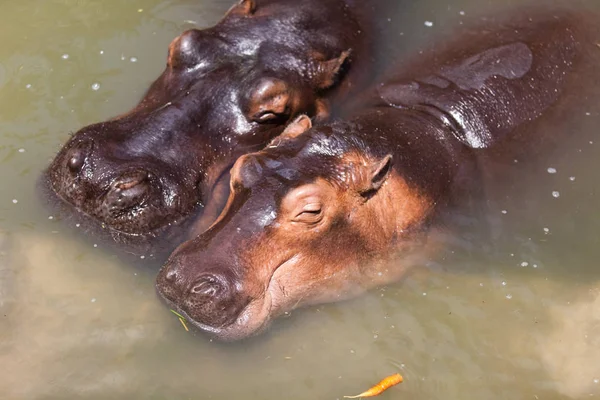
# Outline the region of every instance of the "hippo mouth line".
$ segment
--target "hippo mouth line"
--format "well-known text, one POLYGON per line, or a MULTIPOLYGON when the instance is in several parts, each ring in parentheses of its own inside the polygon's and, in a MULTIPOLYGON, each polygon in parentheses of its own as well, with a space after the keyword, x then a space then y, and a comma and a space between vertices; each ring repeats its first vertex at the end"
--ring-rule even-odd
MULTIPOLYGON (((233 341, 256 335, 267 328, 275 315, 273 315, 274 305, 275 291, 278 290, 282 296, 286 296, 282 289, 278 284, 276 277, 276 272, 296 263, 298 259, 297 255, 288 258, 276 267, 264 290, 263 295, 249 302, 238 315, 233 322, 227 325, 219 327, 210 326, 197 321, 190 316, 184 309, 167 297, 157 288, 157 292, 162 301, 172 310, 180 314, 195 328, 205 333, 211 334, 223 341, 233 341), (246 332, 242 336, 236 331, 246 332)), ((277 275, 281 275, 284 272, 279 272, 277 275)))
POLYGON ((171 310, 176 312, 185 318, 185 322, 189 324, 194 328, 203 333, 207 333, 212 335, 223 341, 233 341, 257 334, 265 329, 270 322, 270 318, 264 318, 259 325, 253 328, 250 333, 242 336, 236 334, 236 327, 244 328, 248 325, 239 322, 242 320, 249 321, 245 316, 250 308, 258 302, 262 300, 262 305, 261 310, 266 311, 265 315, 270 315, 270 311, 272 307, 272 299, 268 295, 249 303, 242 311, 232 323, 221 327, 215 327, 204 324, 194 319, 184 310, 177 304, 165 296, 157 289, 158 294, 161 299, 171 310), (267 296, 270 300, 267 301, 267 296))

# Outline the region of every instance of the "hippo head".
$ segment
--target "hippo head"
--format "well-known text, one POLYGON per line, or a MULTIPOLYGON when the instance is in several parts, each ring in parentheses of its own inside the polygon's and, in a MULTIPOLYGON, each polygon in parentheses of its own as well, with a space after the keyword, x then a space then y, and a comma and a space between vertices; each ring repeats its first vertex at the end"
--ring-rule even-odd
POLYGON ((85 127, 73 135, 56 157, 45 174, 45 183, 63 201, 104 226, 127 236, 153 236, 189 214, 209 193, 222 172, 229 168, 239 155, 259 149, 282 131, 286 123, 301 112, 322 118, 328 111, 321 93, 333 84, 336 74, 349 53, 345 52, 330 58, 321 53, 279 43, 268 42, 259 35, 252 35, 251 1, 243 1, 232 9, 220 24, 211 29, 186 31, 170 44, 167 68, 151 86, 139 104, 129 112, 110 120, 85 127), (241 31, 225 35, 227 23, 241 31))
POLYGON ((400 178, 392 167, 392 157, 384 151, 374 153, 365 151, 361 142, 352 137, 355 126, 338 123, 308 130, 311 121, 302 115, 285 129, 284 133, 262 151, 245 155, 238 159, 231 172, 231 193, 225 208, 217 220, 206 232, 178 247, 158 274, 156 286, 159 295, 197 327, 223 340, 237 340, 260 332, 275 317, 298 306, 338 300, 357 294, 402 272, 402 267, 386 272, 382 258, 378 261, 374 255, 384 255, 389 249, 390 243, 403 238, 404 233, 423 222, 431 204, 400 178))

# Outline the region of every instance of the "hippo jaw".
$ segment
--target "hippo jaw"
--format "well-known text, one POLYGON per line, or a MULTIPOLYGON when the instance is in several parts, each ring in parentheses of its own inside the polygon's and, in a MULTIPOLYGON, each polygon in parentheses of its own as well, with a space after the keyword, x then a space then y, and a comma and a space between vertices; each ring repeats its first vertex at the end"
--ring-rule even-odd
POLYGON ((201 332, 205 333, 216 338, 221 341, 227 342, 241 340, 258 334, 267 329, 272 319, 271 314, 273 304, 271 295, 266 293, 264 297, 253 301, 239 314, 234 322, 228 325, 220 327, 211 326, 194 319, 188 312, 176 303, 164 296, 157 285, 157 291, 160 297, 170 308, 183 316, 188 323, 201 332))

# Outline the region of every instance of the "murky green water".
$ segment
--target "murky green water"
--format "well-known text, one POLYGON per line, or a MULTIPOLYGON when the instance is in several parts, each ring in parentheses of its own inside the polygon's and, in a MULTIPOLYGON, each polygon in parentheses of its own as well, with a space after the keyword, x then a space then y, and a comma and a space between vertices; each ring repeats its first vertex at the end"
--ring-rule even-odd
MULTIPOLYGON (((189 335, 156 298, 153 287, 156 266, 133 267, 89 240, 80 240, 44 209, 34 190, 36 179, 69 134, 82 126, 117 114, 132 106, 163 67, 167 45, 182 29, 213 24, 229 6, 231 1, 153 0, 134 1, 0 0, 0 347, 0 399, 205 399, 333 399, 362 391, 383 377, 399 370, 406 382, 381 397, 389 399, 580 399, 600 396, 600 214, 597 203, 600 196, 600 137, 593 143, 600 121, 600 96, 589 100, 587 108, 562 123, 549 124, 545 129, 573 130, 573 142, 543 159, 519 160, 529 168, 506 167, 505 184, 489 203, 493 247, 460 240, 422 270, 415 270, 404 282, 388 286, 352 301, 296 311, 276 323, 266 335, 238 344, 220 344, 189 335)), ((402 16, 391 14, 389 23, 398 27, 397 41, 388 47, 413 49, 475 14, 509 7, 509 3, 467 1, 443 2, 428 0, 405 6, 402 16)), ((592 0, 583 3, 600 11, 600 2, 592 0)))

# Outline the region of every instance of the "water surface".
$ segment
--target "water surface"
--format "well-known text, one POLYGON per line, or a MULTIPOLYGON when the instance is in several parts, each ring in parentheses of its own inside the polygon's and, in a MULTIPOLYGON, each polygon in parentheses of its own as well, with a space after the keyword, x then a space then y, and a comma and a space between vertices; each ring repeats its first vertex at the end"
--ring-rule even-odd
MULTIPOLYGON (((580 399, 600 396, 600 229, 599 196, 600 138, 593 140, 600 122, 600 95, 561 123, 549 124, 544 129, 572 130, 573 141, 545 157, 517 160, 528 168, 507 165, 504 185, 488 203, 491 244, 481 246, 480 231, 465 232, 446 250, 404 280, 351 301, 299 310, 276 322, 267 334, 238 344, 221 344, 190 335, 156 298, 153 286, 157 265, 145 259, 133 266, 91 239, 82 239, 43 206, 34 189, 39 175, 71 133, 81 126, 119 114, 133 105, 164 66, 168 42, 185 28, 211 26, 230 5, 230 1, 154 0, 117 1, 25 0, 2 2, 0 17, 0 208, 0 398, 5 399, 205 399, 334 399, 360 392, 383 377, 398 371, 406 381, 381 397, 389 399, 580 399)), ((384 17, 393 29, 392 40, 384 45, 400 57, 428 43, 456 24, 521 3, 465 0, 449 2, 427 0, 389 8, 404 7, 384 17)), ((581 4, 600 10, 598 1, 590 0, 581 4)), ((539 7, 548 7, 552 2, 540 1, 539 7)))

